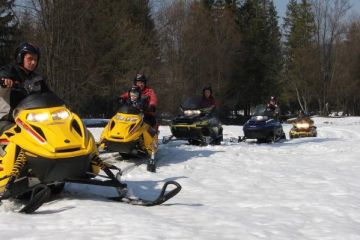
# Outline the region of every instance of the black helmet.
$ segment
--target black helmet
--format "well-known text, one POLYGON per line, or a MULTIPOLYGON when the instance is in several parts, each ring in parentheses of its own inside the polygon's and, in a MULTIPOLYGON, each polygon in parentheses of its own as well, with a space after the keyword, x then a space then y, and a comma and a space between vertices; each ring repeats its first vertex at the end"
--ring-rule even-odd
POLYGON ((141 73, 138 73, 134 79, 133 82, 135 86, 136 84, 137 83, 135 82, 140 81, 144 82, 145 86, 147 83, 147 79, 145 75, 141 73))
POLYGON ((130 99, 130 96, 134 94, 135 95, 137 96, 137 99, 140 99, 141 95, 141 89, 139 87, 135 86, 134 86, 128 91, 128 95, 130 99))
POLYGON ((30 53, 35 54, 39 57, 37 58, 40 59, 40 50, 37 46, 27 42, 22 42, 17 48, 15 52, 15 59, 17 64, 22 65, 23 63, 24 56, 26 53, 30 53))

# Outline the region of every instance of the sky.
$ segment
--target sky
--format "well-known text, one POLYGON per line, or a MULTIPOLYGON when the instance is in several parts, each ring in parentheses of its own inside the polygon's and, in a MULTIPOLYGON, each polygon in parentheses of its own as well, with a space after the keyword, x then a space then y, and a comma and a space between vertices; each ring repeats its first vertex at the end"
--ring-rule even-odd
MULTIPOLYGON (((274 0, 274 3, 277 9, 279 17, 281 18, 285 15, 286 9, 287 3, 288 5, 289 0, 274 0)), ((352 5, 352 8, 349 13, 350 13, 351 16, 353 14, 360 15, 360 0, 350 0, 350 4, 352 5)))

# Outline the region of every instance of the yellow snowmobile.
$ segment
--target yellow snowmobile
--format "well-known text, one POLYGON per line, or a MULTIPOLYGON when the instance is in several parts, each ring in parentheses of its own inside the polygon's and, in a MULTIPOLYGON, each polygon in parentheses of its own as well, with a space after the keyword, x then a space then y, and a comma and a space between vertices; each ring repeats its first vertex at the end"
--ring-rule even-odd
POLYGON ((69 110, 61 99, 51 92, 38 92, 30 94, 18 104, 13 113, 15 122, 7 121, 0 121, 0 201, 8 199, 26 199, 25 206, 19 211, 25 213, 32 213, 48 200, 51 194, 61 193, 66 182, 114 187, 118 190, 119 196, 108 198, 115 201, 124 202, 136 205, 151 206, 161 204, 174 196, 181 190, 181 186, 176 182, 172 181, 166 182, 158 198, 154 201, 127 197, 127 185, 120 182, 121 169, 102 161, 99 157, 93 136, 84 126, 80 118, 69 110), (96 179, 101 169, 106 175, 100 175, 107 180, 96 179), (176 187, 169 192, 165 191, 168 185, 173 185, 176 187))
POLYGON ((308 117, 299 117, 292 122, 293 126, 290 131, 289 134, 290 138, 309 137, 316 137, 317 135, 317 129, 315 125, 314 127, 314 121, 308 117))
POLYGON ((147 171, 155 172, 156 168, 156 161, 155 156, 158 149, 158 132, 147 123, 144 120, 144 115, 141 110, 130 104, 122 104, 115 115, 109 122, 104 129, 101 135, 99 149, 102 150, 114 152, 119 152, 119 153, 123 159, 135 158, 140 159, 144 159, 148 161, 147 166, 147 171))

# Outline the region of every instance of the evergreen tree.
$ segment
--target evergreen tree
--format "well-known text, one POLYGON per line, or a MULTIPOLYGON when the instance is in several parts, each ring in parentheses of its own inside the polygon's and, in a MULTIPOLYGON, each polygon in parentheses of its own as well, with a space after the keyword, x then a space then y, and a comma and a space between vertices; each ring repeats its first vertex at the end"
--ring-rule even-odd
POLYGON ((309 104, 317 94, 315 90, 317 80, 316 69, 318 64, 316 61, 316 52, 314 39, 315 29, 314 14, 311 5, 308 0, 303 0, 299 3, 295 0, 291 0, 288 5, 283 27, 285 39, 285 78, 290 99, 296 99, 301 109, 307 112, 309 104))
POLYGON ((242 54, 237 61, 239 69, 235 76, 236 81, 233 89, 237 91, 232 95, 236 96, 239 107, 244 108, 249 115, 250 107, 260 103, 264 103, 270 95, 275 95, 279 93, 279 87, 278 83, 282 60, 280 42, 280 33, 277 20, 277 13, 271 0, 246 0, 239 10, 239 14, 238 21, 240 28, 242 38, 243 50, 242 54))
POLYGON ((13 58, 14 45, 16 40, 17 28, 17 22, 14 15, 13 10, 15 0, 2 0, 0 3, 0 64, 1 66, 9 63, 13 58))

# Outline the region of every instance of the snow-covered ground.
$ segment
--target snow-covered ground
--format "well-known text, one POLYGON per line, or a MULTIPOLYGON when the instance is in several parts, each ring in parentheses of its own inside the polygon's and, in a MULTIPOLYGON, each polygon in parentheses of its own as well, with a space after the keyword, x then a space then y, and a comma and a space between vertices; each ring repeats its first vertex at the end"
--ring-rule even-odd
MULTIPOLYGON (((67 186, 60 199, 43 205, 35 214, 25 215, 13 212, 14 204, 6 201, 0 208, 0 239, 148 239, 229 239, 256 240, 260 239, 287 240, 291 239, 312 240, 324 239, 329 240, 360 239, 360 118, 351 117, 347 118, 315 118, 315 122, 318 127, 318 137, 298 139, 272 144, 257 144, 251 141, 239 143, 224 142, 221 146, 210 146, 206 147, 190 146, 180 141, 160 146, 157 173, 147 173, 145 164, 131 168, 132 163, 116 161, 118 155, 113 152, 101 155, 126 170, 123 180, 127 182, 135 195, 145 198, 155 198, 164 182, 168 180, 176 180, 184 187, 178 195, 161 206, 151 207, 140 207, 105 200, 98 195, 111 196, 115 191, 98 187, 85 187, 73 184, 67 186)), ((236 137, 243 134, 241 126, 224 126, 225 138, 236 137)), ((161 136, 170 134, 168 127, 160 127, 161 136)), ((97 139, 102 129, 92 128, 92 132, 97 139)), ((284 124, 284 130, 288 133, 291 126, 284 124)))

